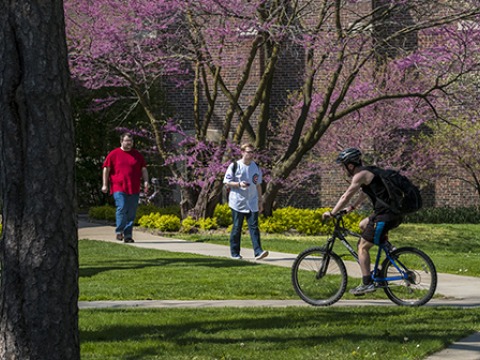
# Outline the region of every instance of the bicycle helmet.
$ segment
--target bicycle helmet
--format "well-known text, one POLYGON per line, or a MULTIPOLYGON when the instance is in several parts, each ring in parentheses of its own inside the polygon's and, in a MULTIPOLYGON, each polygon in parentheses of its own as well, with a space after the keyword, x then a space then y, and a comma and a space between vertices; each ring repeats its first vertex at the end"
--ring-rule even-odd
POLYGON ((339 154, 336 160, 337 163, 346 164, 351 163, 360 164, 361 162, 361 157, 362 155, 360 150, 356 148, 348 148, 339 153, 339 154))

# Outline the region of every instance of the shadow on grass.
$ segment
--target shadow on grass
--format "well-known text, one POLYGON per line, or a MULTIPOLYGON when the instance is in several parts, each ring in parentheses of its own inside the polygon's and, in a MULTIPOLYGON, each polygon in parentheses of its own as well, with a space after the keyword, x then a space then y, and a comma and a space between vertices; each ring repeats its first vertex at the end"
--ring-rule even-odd
POLYGON ((257 264, 250 262, 226 259, 202 257, 201 256, 195 257, 188 256, 190 257, 172 257, 148 259, 121 259, 103 260, 100 266, 81 266, 79 273, 80 277, 92 277, 103 272, 118 270, 136 270, 154 267, 159 267, 172 266, 184 268, 185 267, 206 267, 214 269, 229 268, 234 267, 238 268, 259 266, 261 264, 257 264))
POLYGON ((118 312, 101 310, 82 312, 81 316, 89 317, 88 322, 92 320, 94 325, 81 332, 81 342, 98 343, 122 343, 122 359, 140 359, 156 354, 162 353, 163 349, 193 356, 198 352, 208 353, 209 349, 214 352, 227 348, 231 352, 245 352, 242 357, 249 358, 247 347, 255 343, 257 359, 270 359, 269 349, 289 352, 293 347, 303 351, 308 359, 307 352, 315 348, 324 347, 333 351, 343 351, 344 346, 363 347, 381 343, 383 348, 396 347, 396 352, 405 347, 415 348, 426 341, 433 341, 444 345, 469 333, 462 324, 462 316, 454 317, 449 325, 444 325, 452 315, 452 310, 421 311, 417 309, 381 309, 374 307, 353 310, 344 308, 312 309, 240 309, 218 310, 197 309, 191 310, 170 310, 143 312, 133 311, 118 312), (96 316, 109 318, 109 327, 102 324, 96 325, 96 316), (128 343, 143 344, 142 346, 129 347, 128 343), (240 344, 245 344, 246 348, 240 350, 240 344))

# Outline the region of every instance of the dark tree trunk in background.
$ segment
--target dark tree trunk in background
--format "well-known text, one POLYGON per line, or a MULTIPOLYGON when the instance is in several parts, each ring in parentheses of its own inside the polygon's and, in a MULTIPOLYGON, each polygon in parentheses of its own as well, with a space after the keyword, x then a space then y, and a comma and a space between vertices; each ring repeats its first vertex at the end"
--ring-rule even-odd
POLYGON ((17 360, 75 360, 80 358, 78 330, 78 258, 74 168, 75 154, 74 131, 68 96, 68 66, 62 1, 16 0, 2 0, 0 6, 0 184, 3 203, 3 233, 0 243, 1 278, 0 299, 0 359, 17 360))

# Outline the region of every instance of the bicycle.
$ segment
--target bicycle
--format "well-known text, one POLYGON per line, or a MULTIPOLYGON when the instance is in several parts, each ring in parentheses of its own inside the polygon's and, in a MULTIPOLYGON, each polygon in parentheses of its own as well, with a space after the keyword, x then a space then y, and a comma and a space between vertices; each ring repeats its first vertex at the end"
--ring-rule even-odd
POLYGON ((152 178, 151 181, 152 185, 154 189, 153 194, 149 195, 143 192, 140 193, 139 200, 139 204, 146 205, 150 204, 155 206, 158 207, 163 207, 164 203, 163 198, 160 191, 160 180, 157 178, 152 178))
MULTIPOLYGON (((307 303, 317 306, 329 306, 340 300, 347 288, 347 271, 344 261, 332 249, 338 238, 358 263, 358 255, 347 239, 347 235, 359 240, 361 236, 345 227, 343 217, 347 213, 344 209, 333 217, 334 225, 333 235, 329 237, 325 246, 309 248, 298 255, 292 266, 292 283, 297 294, 307 303)), ((397 305, 410 306, 420 306, 426 304, 434 295, 437 284, 437 273, 433 261, 422 251, 413 247, 406 247, 390 250, 388 245, 380 243, 373 270, 371 274, 376 289, 383 289, 389 299, 397 305), (380 268, 379 266, 383 252, 385 256, 380 268)))

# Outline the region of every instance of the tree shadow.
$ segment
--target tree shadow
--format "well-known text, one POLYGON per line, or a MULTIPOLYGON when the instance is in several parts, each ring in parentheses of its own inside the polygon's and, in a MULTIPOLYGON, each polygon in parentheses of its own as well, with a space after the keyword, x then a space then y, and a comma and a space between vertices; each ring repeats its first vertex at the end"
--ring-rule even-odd
MULTIPOLYGON (((434 340, 447 346, 452 340, 451 335, 435 326, 439 319, 432 319, 431 313, 408 317, 402 317, 402 329, 395 327, 395 318, 401 310, 392 311, 391 316, 383 311, 379 314, 378 308, 371 307, 358 313, 344 308, 312 309, 275 309, 263 310, 258 308, 246 309, 231 309, 232 313, 241 313, 236 318, 210 310, 196 309, 178 313, 181 320, 171 321, 171 317, 159 325, 127 324, 128 319, 121 324, 120 316, 125 320, 125 312, 118 316, 119 322, 115 325, 101 327, 97 330, 90 329, 81 331, 81 342, 101 343, 108 342, 141 342, 147 339, 158 344, 131 348, 126 347, 121 359, 140 359, 160 354, 166 343, 171 348, 185 349, 189 347, 194 355, 196 345, 204 349, 220 347, 236 352, 240 343, 250 344, 257 343, 260 349, 262 344, 276 349, 305 348, 312 348, 322 344, 340 344, 346 343, 351 344, 378 342, 388 346, 405 346, 410 341, 414 340, 413 348, 418 343, 434 340), (369 324, 368 319, 383 319, 387 323, 393 323, 391 330, 382 327, 378 330, 369 324), (420 320, 425 326, 420 327, 416 326, 420 320), (359 322, 365 322, 366 326, 358 326, 359 322)), ((268 349, 260 350, 257 359, 269 359, 268 349)), ((112 310, 94 310, 90 312, 103 312, 104 316, 116 316, 112 310)), ((457 330, 457 336, 464 336, 466 330, 457 330)), ((156 316, 160 319, 166 310, 162 310, 156 316)))
POLYGON ((119 270, 136 270, 154 267, 177 266, 183 265, 190 267, 207 267, 215 269, 222 269, 234 267, 238 268, 253 267, 261 265, 250 262, 202 256, 194 257, 188 253, 188 257, 162 257, 151 259, 110 259, 112 260, 105 259, 100 265, 94 266, 81 266, 79 270, 79 276, 87 278, 92 277, 104 272, 119 270))

